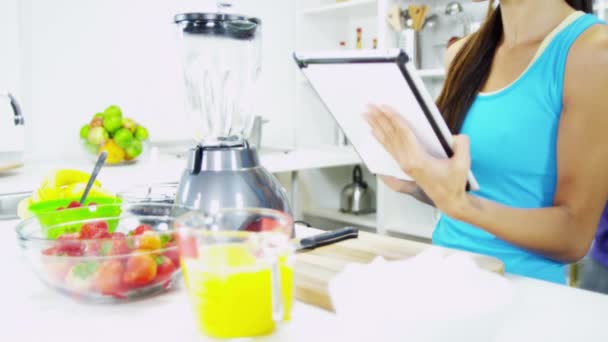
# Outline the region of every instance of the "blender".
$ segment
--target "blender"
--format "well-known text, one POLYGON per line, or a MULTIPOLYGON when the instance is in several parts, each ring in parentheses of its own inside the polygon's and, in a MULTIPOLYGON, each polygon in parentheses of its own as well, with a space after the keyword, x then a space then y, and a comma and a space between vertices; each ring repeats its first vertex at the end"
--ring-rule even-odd
POLYGON ((174 17, 181 39, 182 61, 186 95, 186 108, 197 145, 190 149, 187 166, 182 175, 176 195, 176 204, 197 208, 204 213, 212 213, 224 208, 270 208, 292 214, 286 192, 277 179, 260 164, 258 152, 244 137, 248 136, 253 124, 252 105, 255 99, 255 85, 261 69, 261 23, 259 19, 241 15, 218 12, 214 13, 189 13, 179 14, 174 17))

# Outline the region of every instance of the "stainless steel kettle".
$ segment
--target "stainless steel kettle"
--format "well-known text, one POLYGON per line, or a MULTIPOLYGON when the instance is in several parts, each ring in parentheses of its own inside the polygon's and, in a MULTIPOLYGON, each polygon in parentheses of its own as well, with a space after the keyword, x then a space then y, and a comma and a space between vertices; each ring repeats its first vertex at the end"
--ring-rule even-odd
POLYGON ((365 214, 374 213, 376 210, 376 200, 375 193, 363 179, 362 174, 362 170, 360 166, 356 166, 353 171, 353 183, 348 185, 342 190, 341 197, 341 212, 355 214, 365 214))

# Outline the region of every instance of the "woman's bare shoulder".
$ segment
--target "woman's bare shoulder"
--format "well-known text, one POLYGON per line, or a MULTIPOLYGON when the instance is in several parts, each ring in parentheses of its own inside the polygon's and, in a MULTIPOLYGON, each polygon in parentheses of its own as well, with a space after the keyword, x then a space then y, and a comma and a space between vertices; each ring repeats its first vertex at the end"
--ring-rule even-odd
POLYGON ((571 48, 568 58, 568 67, 574 71, 585 73, 602 72, 608 71, 608 25, 594 25, 585 31, 576 41, 571 48), (593 70, 592 67, 597 67, 602 70, 593 70))
POLYGON ((568 57, 566 69, 565 89, 568 94, 568 89, 576 89, 575 93, 585 89, 590 92, 604 93, 608 82, 608 26, 604 25, 595 25, 586 30, 576 41, 571 48, 568 57))

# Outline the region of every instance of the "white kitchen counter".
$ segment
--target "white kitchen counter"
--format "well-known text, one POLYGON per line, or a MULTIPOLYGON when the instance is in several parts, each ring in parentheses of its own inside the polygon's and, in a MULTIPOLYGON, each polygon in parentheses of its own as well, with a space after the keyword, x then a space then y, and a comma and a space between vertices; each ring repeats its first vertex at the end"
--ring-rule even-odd
MULTIPOLYGON (((206 341, 195 330, 185 292, 182 285, 170 293, 132 303, 117 305, 101 305, 81 304, 48 289, 37 280, 19 259, 14 232, 16 221, 0 221, 0 246, 3 276, 0 286, 0 314, 2 318, 0 326, 0 341, 59 341, 63 342, 106 341, 206 341)), ((550 341, 554 342, 591 341, 608 342, 608 329, 603 326, 608 314, 608 296, 515 276, 508 276, 516 291, 514 302, 495 341, 550 341)), ((297 302, 294 308, 292 321, 282 326, 278 332, 258 341, 356 341, 353 337, 347 337, 347 332, 339 328, 336 316, 328 312, 297 302)), ((369 315, 382 315, 381 311, 369 315)))
MULTIPOLYGON (((113 191, 119 191, 136 184, 178 182, 186 165, 186 160, 164 154, 160 154, 155 161, 153 157, 147 162, 140 162, 129 165, 104 167, 99 176, 103 186, 113 191)), ((308 169, 344 166, 360 163, 360 159, 352 147, 324 146, 315 148, 304 148, 286 152, 271 150, 267 151, 263 149, 260 155, 261 162, 270 172, 277 173, 304 170, 308 169)), ((0 173, 0 194, 15 193, 33 190, 37 188, 44 177, 55 169, 70 168, 80 169, 87 172, 91 171, 94 163, 89 160, 64 160, 60 162, 33 162, 20 169, 4 174, 0 173)))

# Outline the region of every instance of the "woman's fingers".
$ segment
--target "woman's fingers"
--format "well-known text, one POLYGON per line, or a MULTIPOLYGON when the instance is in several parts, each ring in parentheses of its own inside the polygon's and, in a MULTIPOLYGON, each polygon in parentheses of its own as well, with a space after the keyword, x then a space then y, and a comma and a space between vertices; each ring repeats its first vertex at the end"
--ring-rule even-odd
POLYGON ((375 128, 384 132, 384 135, 389 136, 394 134, 395 128, 389 117, 380 109, 382 108, 372 105, 368 105, 368 113, 372 114, 370 115, 374 123, 375 128))

